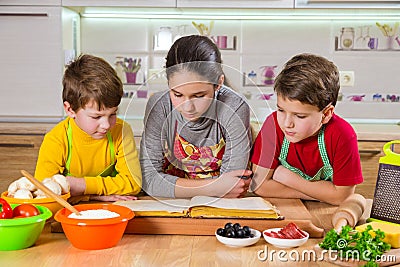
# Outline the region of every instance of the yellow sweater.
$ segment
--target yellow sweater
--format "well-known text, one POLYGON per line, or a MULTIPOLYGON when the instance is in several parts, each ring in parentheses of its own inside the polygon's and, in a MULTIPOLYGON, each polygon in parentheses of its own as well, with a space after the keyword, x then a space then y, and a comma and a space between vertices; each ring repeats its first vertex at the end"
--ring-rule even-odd
POLYGON ((68 142, 67 135, 68 123, 70 123, 72 128, 72 151, 70 167, 71 176, 84 178, 86 183, 85 195, 93 194, 96 195, 110 195, 114 194, 123 195, 132 195, 140 193, 142 182, 142 178, 138 154, 132 130, 129 124, 118 118, 116 124, 110 131, 114 145, 116 163, 115 168, 118 173, 115 177, 102 177, 98 175, 112 163, 111 158, 109 144, 107 137, 100 140, 94 139, 78 127, 73 119, 67 118, 55 126, 50 132, 46 134, 40 149, 35 173, 35 177, 40 180, 58 174, 63 174, 68 156, 68 142))

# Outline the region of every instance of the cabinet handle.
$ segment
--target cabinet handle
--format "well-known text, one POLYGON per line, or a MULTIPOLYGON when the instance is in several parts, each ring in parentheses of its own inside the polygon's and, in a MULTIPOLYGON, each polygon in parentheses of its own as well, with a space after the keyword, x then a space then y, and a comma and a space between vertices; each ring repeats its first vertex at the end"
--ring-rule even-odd
POLYGON ((371 154, 376 155, 381 153, 381 150, 377 149, 360 149, 359 152, 361 154, 371 154))
POLYGON ((0 143, 0 147, 18 147, 33 148, 34 146, 34 144, 29 144, 13 143, 0 143))
POLYGON ((0 17, 12 17, 10 16, 19 17, 48 17, 48 14, 46 13, 0 13, 0 17))

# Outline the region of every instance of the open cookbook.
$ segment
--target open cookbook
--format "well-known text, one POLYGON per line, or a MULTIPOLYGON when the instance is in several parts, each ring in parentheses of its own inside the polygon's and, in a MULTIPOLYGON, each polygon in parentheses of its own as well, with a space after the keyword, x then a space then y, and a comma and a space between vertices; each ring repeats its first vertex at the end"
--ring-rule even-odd
POLYGON ((268 201, 260 197, 232 198, 220 198, 204 196, 196 196, 190 199, 162 199, 140 200, 118 201, 113 204, 127 207, 134 211, 136 217, 154 216, 157 217, 181 217, 204 218, 244 218, 267 219, 279 219, 281 218, 279 210, 268 201))

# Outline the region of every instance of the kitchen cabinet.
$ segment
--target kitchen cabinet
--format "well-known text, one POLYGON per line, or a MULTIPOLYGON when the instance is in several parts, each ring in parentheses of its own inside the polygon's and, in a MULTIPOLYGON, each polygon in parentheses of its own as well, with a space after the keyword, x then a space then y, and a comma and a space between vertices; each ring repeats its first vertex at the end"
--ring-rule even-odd
POLYGON ((7 190, 9 184, 22 176, 20 172, 23 169, 33 174, 35 169, 39 149, 44 137, 44 134, 0 134, 0 191, 3 192, 7 190))
POLYGON ((239 0, 214 0, 216 1, 210 0, 206 1, 202 0, 177 0, 177 7, 181 7, 204 8, 294 8, 294 0, 251 0, 247 1, 239 0))
MULTIPOLYGON (((62 22, 61 18, 62 6, 4 6, 0 5, 0 56, 1 60, 0 67, 1 78, 0 91, 0 120, 27 119, 41 119, 58 120, 63 116, 61 95, 62 91, 63 56, 62 45, 62 22)), ((53 1, 37 1, 41 3, 49 3, 53 1)))
POLYGON ((400 8, 400 0, 387 0, 383 1, 379 0, 295 0, 295 7, 298 8, 400 8))
POLYGON ((82 6, 89 7, 93 6, 100 7, 157 7, 176 7, 176 0, 117 0, 113 1, 107 0, 62 0, 62 6, 82 6))
MULTIPOLYGON (((364 178, 364 182, 356 187, 356 192, 362 194, 364 197, 372 199, 374 196, 375 188, 378 175, 379 163, 379 158, 385 155, 382 150, 384 145, 390 141, 360 141, 358 142, 361 161, 362 172, 364 178)), ((393 150, 397 153, 400 153, 400 148, 396 145, 393 150)))

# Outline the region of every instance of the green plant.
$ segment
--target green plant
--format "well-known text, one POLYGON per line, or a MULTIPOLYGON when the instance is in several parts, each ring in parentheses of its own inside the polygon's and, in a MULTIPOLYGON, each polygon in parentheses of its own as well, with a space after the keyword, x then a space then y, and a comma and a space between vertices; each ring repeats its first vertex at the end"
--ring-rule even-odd
POLYGON ((388 24, 384 24, 382 25, 378 22, 376 22, 376 25, 381 31, 384 36, 389 37, 394 36, 397 32, 399 26, 399 22, 396 22, 393 27, 389 26, 388 24))
POLYGON ((141 67, 141 58, 137 58, 133 59, 131 58, 127 58, 125 57, 123 62, 121 62, 124 69, 124 72, 128 72, 135 73, 139 71, 141 67))

